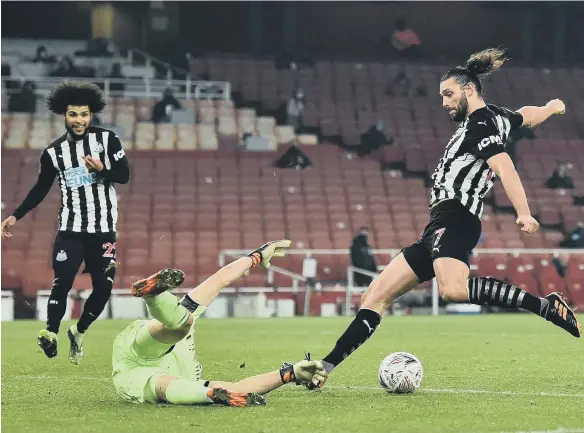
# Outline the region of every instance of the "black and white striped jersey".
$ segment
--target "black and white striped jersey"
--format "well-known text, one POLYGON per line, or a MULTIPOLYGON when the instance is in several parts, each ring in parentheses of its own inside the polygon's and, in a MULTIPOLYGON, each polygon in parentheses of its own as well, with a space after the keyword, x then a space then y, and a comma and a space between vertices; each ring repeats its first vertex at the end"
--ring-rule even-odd
POLYGON ((118 137, 111 130, 91 126, 84 138, 75 142, 67 140, 67 134, 59 138, 44 150, 40 159, 40 170, 37 182, 21 205, 12 213, 18 220, 40 203, 48 193, 55 178, 57 176, 61 194, 61 206, 58 217, 58 231, 97 233, 115 232, 118 213, 117 198, 113 183, 127 183, 129 179, 129 171, 128 162, 118 137), (86 155, 100 160, 105 168, 98 173, 88 171, 83 159, 86 155))
POLYGON ((448 142, 445 152, 432 176, 433 186, 431 191, 430 206, 444 199, 457 199, 472 213, 480 218, 483 211, 483 198, 493 186, 495 174, 486 162, 489 158, 505 151, 505 144, 511 130, 521 126, 523 122, 523 116, 519 113, 490 104, 473 112, 460 126, 448 142))

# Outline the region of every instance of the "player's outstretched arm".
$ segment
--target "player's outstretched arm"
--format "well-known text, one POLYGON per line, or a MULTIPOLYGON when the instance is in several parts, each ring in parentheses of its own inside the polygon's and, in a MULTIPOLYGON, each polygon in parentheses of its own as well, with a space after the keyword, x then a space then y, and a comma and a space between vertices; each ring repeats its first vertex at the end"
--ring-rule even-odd
POLYGON ((250 377, 237 382, 221 382, 211 381, 209 385, 211 387, 218 386, 236 392, 265 394, 288 383, 295 383, 299 385, 309 383, 314 379, 324 383, 326 379, 327 374, 321 361, 310 361, 304 360, 292 365, 284 365, 280 370, 250 377))
POLYGON ((508 197, 515 209, 517 214, 517 219, 516 223, 520 226, 522 231, 532 234, 539 228, 539 223, 532 217, 525 192, 518 174, 511 159, 507 153, 499 153, 486 161, 500 178, 504 187, 508 197))
POLYGON ((559 99, 550 100, 545 106, 527 106, 523 107, 517 111, 523 116, 523 127, 534 127, 544 122, 553 115, 565 113, 565 105, 563 101, 559 99))
POLYGON ((44 151, 41 156, 39 173, 36 184, 32 188, 20 206, 13 212, 11 216, 5 219, 2 223, 2 238, 11 236, 8 231, 8 227, 13 225, 39 204, 45 198, 49 191, 57 174, 57 171, 54 166, 48 153, 44 151))
POLYGON ((200 305, 209 305, 223 288, 228 286, 234 281, 241 277, 247 271, 254 266, 260 266, 265 269, 269 268, 272 257, 284 257, 286 249, 290 247, 292 241, 288 240, 278 240, 269 242, 245 256, 223 267, 193 290, 189 295, 192 299, 200 305))

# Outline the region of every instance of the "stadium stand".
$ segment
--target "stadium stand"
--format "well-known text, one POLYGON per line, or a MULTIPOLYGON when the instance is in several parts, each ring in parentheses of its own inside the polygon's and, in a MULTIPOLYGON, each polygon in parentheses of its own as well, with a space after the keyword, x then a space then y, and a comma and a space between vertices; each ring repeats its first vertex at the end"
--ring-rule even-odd
MULTIPOLYGON (((276 70, 272 62, 225 57, 194 60, 193 70, 214 80, 227 80, 243 103, 237 108, 231 100, 183 100, 183 106, 195 114, 196 124, 152 124, 149 119, 154 99, 110 99, 101 122, 118 126, 132 165, 133 177, 130 185, 118 188, 121 198, 118 251, 121 262, 116 287, 125 287, 133 279, 170 265, 185 269, 191 285, 215 270, 220 249, 251 248, 269 238, 290 237, 298 248, 348 248, 353 234, 363 225, 371 227, 373 248, 398 248, 415 240, 427 222, 427 191, 423 179, 433 170, 454 127, 435 100, 421 97, 388 97, 383 94, 388 81, 399 71, 394 65, 317 62, 315 68, 296 72, 276 70), (337 137, 347 144, 358 144, 361 135, 378 119, 385 121, 397 142, 368 157, 356 159, 329 142, 337 137), (297 85, 306 94, 305 124, 320 135, 296 135, 290 126, 278 125, 272 113, 287 100, 297 85), (271 167, 279 154, 295 141, 311 157, 315 168, 301 172, 271 167), (243 152, 237 147, 246 132, 263 136, 270 141, 273 152, 243 152), (382 171, 382 162, 394 168, 382 171)), ((528 238, 517 231, 512 216, 504 212, 509 205, 501 185, 497 183, 484 216, 482 248, 553 248, 584 216, 584 207, 573 204, 573 196, 584 196, 582 140, 584 131, 575 118, 583 113, 584 75, 581 70, 544 70, 505 68, 486 85, 489 99, 506 106, 533 104, 564 94, 569 111, 536 131, 536 140, 523 139, 518 145, 519 170, 535 213, 545 229, 528 238), (570 192, 545 189, 545 184, 558 159, 571 161, 576 189, 570 192)), ((40 112, 33 116, 2 112, 3 178, 15 180, 2 186, 3 214, 15 207, 36 178, 39 151, 60 133, 63 120, 40 112)), ((47 288, 52 278, 48 258, 59 200, 55 187, 50 198, 20 223, 9 248, 2 251, 3 287, 21 287, 31 296, 38 288, 47 288)), ((584 292, 581 287, 584 261, 572 257, 565 279, 558 276, 546 256, 525 256, 514 258, 502 255, 476 258, 477 268, 547 293, 567 285, 571 299, 584 305, 584 292)), ((346 279, 347 256, 320 256, 319 267, 331 281, 346 279)), ((407 66, 407 73, 412 81, 434 89, 443 66, 407 66)), ((264 285, 264 275, 253 272, 240 282, 242 286, 264 285)), ((299 273, 302 258, 289 257, 283 266, 299 273)), ((83 278, 76 279, 76 288, 87 286, 83 278)), ((275 275, 275 285, 289 283, 275 275)))

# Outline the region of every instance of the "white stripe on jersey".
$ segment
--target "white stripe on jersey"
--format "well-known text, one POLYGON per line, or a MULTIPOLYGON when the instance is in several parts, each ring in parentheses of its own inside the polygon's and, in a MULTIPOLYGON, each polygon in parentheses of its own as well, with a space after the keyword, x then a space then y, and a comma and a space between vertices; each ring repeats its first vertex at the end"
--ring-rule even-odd
MULTIPOLYGON (((474 163, 474 160, 461 159, 457 159, 452 162, 449 170, 446 174, 443 184, 445 185, 444 187, 448 193, 448 198, 454 198, 456 194, 453 187, 455 180, 459 173, 465 168, 474 163)), ((468 189, 470 187, 470 181, 472 181, 472 177, 469 181, 468 189)))
MULTIPOLYGON (((448 147, 442 159, 440 167, 434 175, 435 182, 439 179, 441 179, 444 173, 445 166, 450 158, 453 158, 456 153, 459 149, 463 142, 465 137, 466 131, 462 131, 459 136, 449 149, 448 147)), ((443 188, 440 192, 438 197, 436 197, 435 191, 436 190, 432 189, 431 196, 431 202, 448 198, 452 198, 443 188)))
MULTIPOLYGON (((484 186, 486 181, 488 178, 490 170, 483 170, 482 174, 477 186, 474 190, 473 194, 473 198, 477 197, 480 191, 484 186)), ((475 214, 479 208, 479 206, 482 202, 483 201, 479 199, 475 199, 470 209, 471 213, 475 214)), ((480 218, 482 215, 482 208, 481 211, 477 216, 480 218)))
MULTIPOLYGON (((74 216, 73 221, 73 225, 72 230, 76 232, 81 232, 80 200, 78 188, 68 188, 71 193, 72 199, 72 211, 74 216)), ((63 160, 66 168, 70 168, 73 167, 73 163, 71 155, 70 147, 68 142, 64 142, 61 146, 62 150, 63 160)))
MULTIPOLYGON (((113 226, 114 226, 113 230, 116 231, 116 224, 118 216, 117 203, 117 195, 114 187, 112 182, 109 189, 109 195, 111 203, 111 211, 113 226)), ((109 132, 103 132, 103 143, 105 151, 105 168, 110 170, 111 166, 111 161, 110 161, 108 148, 109 142, 109 132)))
MULTIPOLYGON (((95 233, 96 229, 95 225, 96 225, 95 199, 93 193, 93 185, 85 185, 84 187, 86 196, 87 206, 87 216, 88 220, 87 233, 95 233)), ((89 133, 88 136, 89 145, 91 153, 92 158, 99 159, 99 154, 94 151, 98 145, 97 139, 95 133, 89 133)), ((97 188, 104 187, 98 184, 97 188)), ((84 164, 83 159, 79 162, 84 164)))
MULTIPOLYGON (((462 199, 461 201, 463 205, 467 204, 470 198, 468 193, 472 185, 472 181, 475 177, 481 168, 484 163, 480 160, 476 160, 472 168, 465 178, 461 187, 462 199)), ((479 182, 479 186, 480 184, 483 182, 479 182)), ((475 193, 476 195, 476 188, 475 193)))
POLYGON ((103 132, 102 136, 104 149, 105 151, 105 168, 109 170, 110 168, 111 170, 111 163, 109 159, 108 152, 109 132, 103 132))
POLYGON ((110 200, 112 205, 111 210, 113 229, 111 230, 115 231, 116 229, 116 225, 118 216, 117 201, 117 195, 114 187, 113 184, 110 184, 109 191, 110 200))
MULTIPOLYGON (((107 220, 108 212, 106 204, 106 199, 105 188, 98 188, 98 196, 100 203, 102 203, 100 211, 100 223, 101 231, 104 232, 108 231, 108 224, 107 220)), ((112 232, 116 229, 112 228, 112 232)))

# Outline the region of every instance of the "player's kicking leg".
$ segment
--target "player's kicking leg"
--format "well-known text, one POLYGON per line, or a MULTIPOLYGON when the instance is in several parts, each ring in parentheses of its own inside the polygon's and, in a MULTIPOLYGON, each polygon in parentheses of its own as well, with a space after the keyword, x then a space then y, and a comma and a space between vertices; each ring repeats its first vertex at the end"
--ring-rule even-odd
MULTIPOLYGON (((382 315, 389 305, 400 296, 414 288, 418 283, 418 278, 401 252, 389 264, 371 283, 362 297, 361 307, 353 321, 337 341, 331 352, 322 359, 325 370, 329 373, 371 337, 381 322, 382 315)), ((323 386, 324 381, 315 380, 307 385, 309 389, 323 386)))
POLYGON ((500 307, 505 308, 520 308, 531 312, 543 318, 568 332, 575 337, 580 337, 582 333, 582 326, 574 312, 568 305, 559 292, 552 293, 544 297, 539 297, 506 282, 490 277, 477 277, 469 278, 470 271, 467 265, 459 260, 447 257, 435 259, 434 267, 441 295, 445 300, 454 301, 465 301, 474 304, 500 307))

